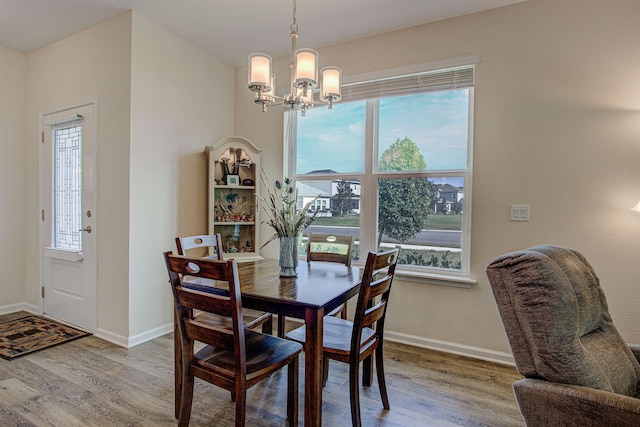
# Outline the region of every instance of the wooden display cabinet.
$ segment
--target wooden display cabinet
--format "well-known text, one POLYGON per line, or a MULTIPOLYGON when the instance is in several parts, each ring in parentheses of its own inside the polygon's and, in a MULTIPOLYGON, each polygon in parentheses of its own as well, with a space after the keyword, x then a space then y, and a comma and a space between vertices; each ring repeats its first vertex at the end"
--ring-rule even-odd
POLYGON ((261 259, 258 250, 259 240, 258 236, 260 212, 256 195, 259 191, 260 183, 260 154, 262 150, 257 147, 248 139, 236 136, 230 136, 217 141, 215 145, 206 147, 205 151, 208 155, 209 174, 208 195, 208 221, 210 234, 221 233, 224 250, 224 259, 234 258, 239 262, 256 260, 261 259))

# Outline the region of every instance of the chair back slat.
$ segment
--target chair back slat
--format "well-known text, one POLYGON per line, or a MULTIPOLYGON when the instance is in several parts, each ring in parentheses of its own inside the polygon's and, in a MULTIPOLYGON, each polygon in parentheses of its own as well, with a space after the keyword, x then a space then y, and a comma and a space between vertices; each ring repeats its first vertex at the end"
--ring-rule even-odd
POLYGON ((341 263, 347 266, 351 266, 351 255, 354 237, 353 235, 326 234, 316 233, 308 233, 307 256, 307 261, 320 261, 341 263))
MULTIPOLYGON (((213 248, 213 254, 211 250, 208 253, 208 258, 212 259, 223 260, 223 247, 220 233, 208 235, 180 236, 175 238, 178 255, 187 255, 187 251, 191 251, 192 249, 207 248, 213 248)), ((200 255, 204 256, 205 252, 201 251, 200 255)))
POLYGON ((228 296, 222 296, 212 295, 195 290, 184 288, 181 286, 176 288, 178 303, 186 307, 200 310, 228 317, 232 316, 231 308, 228 296))
POLYGON ((376 303, 376 298, 390 290, 393 277, 387 274, 382 278, 371 283, 367 290, 368 295, 366 295, 365 299, 370 302, 369 307, 364 311, 363 327, 370 327, 384 315, 386 308, 387 298, 382 298, 376 303))
POLYGON ((377 339, 382 339, 384 327, 384 321, 389 297, 398 257, 399 249, 397 248, 392 250, 380 253, 370 252, 368 255, 360 287, 354 320, 354 324, 351 342, 351 355, 357 355, 361 340, 363 328, 370 327, 376 330, 377 339))

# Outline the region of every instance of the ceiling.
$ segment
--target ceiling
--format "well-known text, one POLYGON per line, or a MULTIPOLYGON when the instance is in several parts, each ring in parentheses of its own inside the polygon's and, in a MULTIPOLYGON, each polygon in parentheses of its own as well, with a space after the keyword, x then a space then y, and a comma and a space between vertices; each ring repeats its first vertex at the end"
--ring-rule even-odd
MULTIPOLYGON (((289 36, 292 19, 292 0, 0 0, 0 45, 18 51, 28 53, 123 13, 131 9, 202 48, 231 65, 238 66, 246 63, 248 54, 255 52, 267 53, 275 58, 289 54, 291 49, 289 36)), ((360 38, 521 2, 526 0, 297 0, 297 22, 299 29, 298 47, 319 48, 360 38)))

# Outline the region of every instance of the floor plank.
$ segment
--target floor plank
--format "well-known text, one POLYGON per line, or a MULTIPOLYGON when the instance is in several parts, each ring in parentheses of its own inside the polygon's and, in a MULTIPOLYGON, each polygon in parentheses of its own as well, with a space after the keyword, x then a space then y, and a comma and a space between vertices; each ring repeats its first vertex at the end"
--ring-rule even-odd
MULTIPOLYGON (((0 360, 0 426, 176 426, 173 416, 173 336, 169 334, 129 349, 121 348, 92 336, 83 338, 10 361, 0 360)), ((385 411, 382 407, 376 380, 370 389, 360 389, 363 425, 381 427, 433 426, 437 427, 464 426, 519 427, 524 425, 510 385, 520 377, 514 368, 478 360, 395 343, 387 342, 385 346, 385 365, 391 410, 385 411)), ((286 371, 281 371, 248 391, 247 426, 284 426, 286 413, 286 371)), ((234 426, 234 405, 227 392, 197 379, 190 426, 234 426)), ((323 426, 350 426, 347 365, 332 361, 329 380, 323 391, 323 426)), ((28 312, 0 315, 0 322, 15 319, 28 312)), ((303 419, 303 384, 300 384, 300 419, 303 419)))

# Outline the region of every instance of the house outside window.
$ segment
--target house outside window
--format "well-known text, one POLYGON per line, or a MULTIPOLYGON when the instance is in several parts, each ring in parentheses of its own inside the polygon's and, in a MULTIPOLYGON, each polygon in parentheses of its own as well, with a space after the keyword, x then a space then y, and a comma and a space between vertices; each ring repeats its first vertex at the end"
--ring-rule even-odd
POLYGON ((323 215, 304 231, 354 234, 355 240, 354 261, 364 259, 366 253, 401 246, 400 267, 405 272, 446 274, 466 276, 469 270, 469 240, 472 142, 473 126, 473 94, 474 64, 403 75, 399 74, 344 85, 342 102, 335 104, 331 110, 321 106, 306 111, 304 118, 299 112, 285 113, 285 149, 288 157, 286 175, 295 177, 300 192, 312 198, 318 196, 315 209, 323 208, 323 215), (321 200, 328 200, 328 205, 317 204, 321 200))

